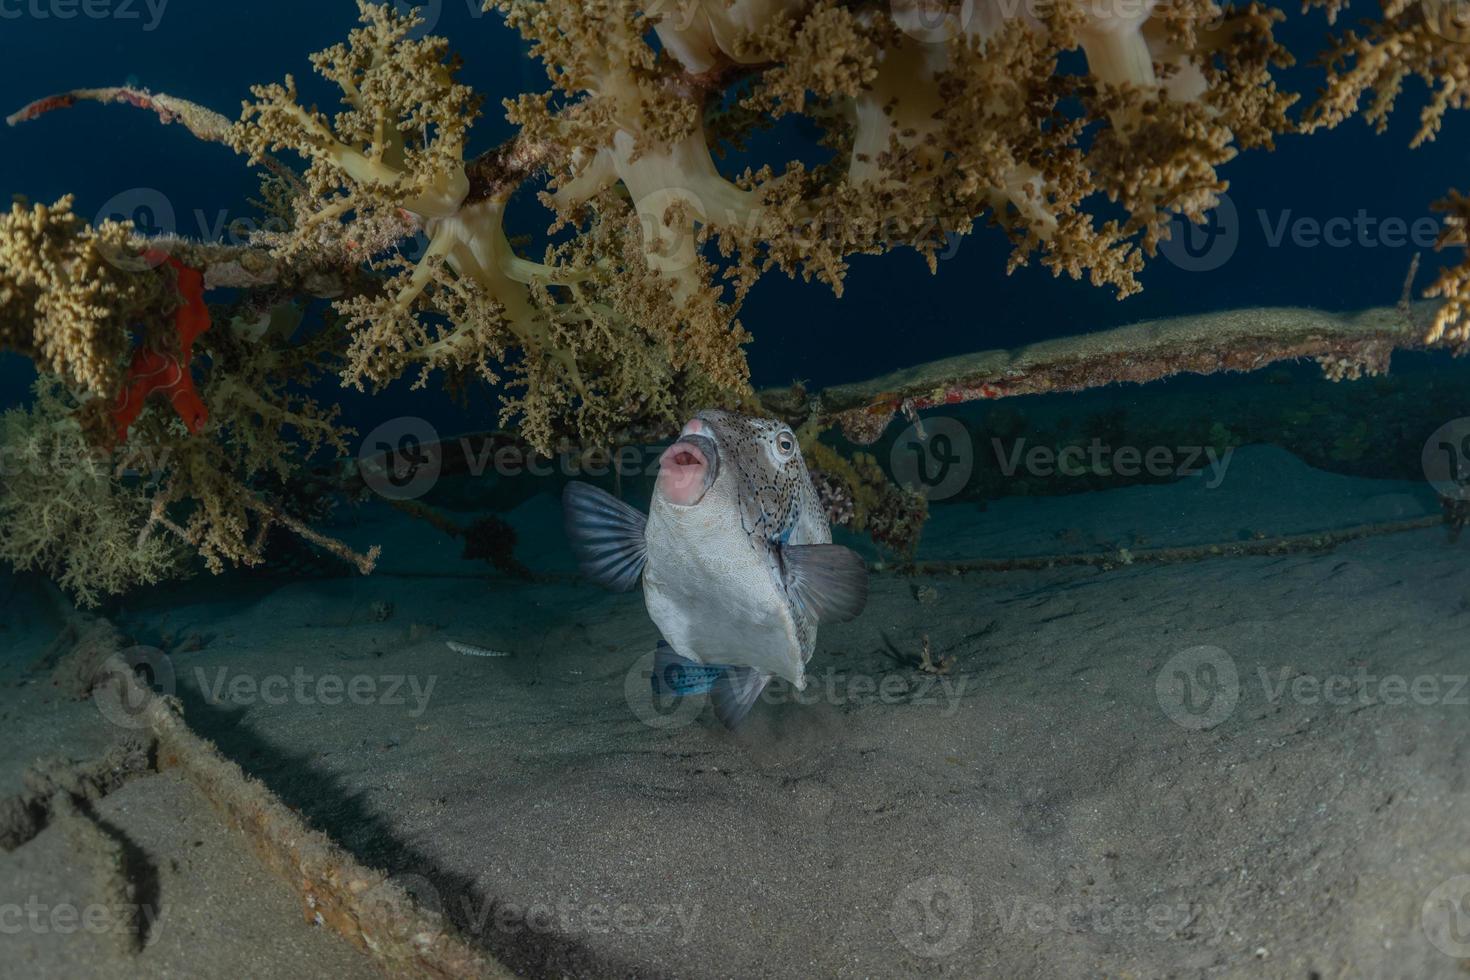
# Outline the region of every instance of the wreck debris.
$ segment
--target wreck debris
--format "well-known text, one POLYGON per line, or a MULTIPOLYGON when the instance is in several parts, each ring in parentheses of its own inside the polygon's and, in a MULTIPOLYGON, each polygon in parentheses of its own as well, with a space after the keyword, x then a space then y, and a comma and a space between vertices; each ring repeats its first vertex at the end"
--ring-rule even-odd
POLYGON ((1004 558, 981 558, 920 561, 893 569, 904 574, 935 575, 957 575, 973 572, 1041 571, 1066 567, 1090 567, 1105 571, 1141 564, 1174 564, 1223 557, 1269 556, 1330 551, 1341 544, 1366 538, 1421 530, 1444 525, 1448 520, 1440 515, 1301 534, 1199 545, 1140 549, 1121 549, 1099 552, 1004 558))
POLYGON ((519 536, 510 524, 494 514, 481 516, 467 526, 461 526, 440 511, 418 500, 389 500, 394 508, 410 516, 424 521, 447 535, 464 541, 463 560, 484 560, 503 575, 523 580, 532 580, 536 576, 514 555, 519 536))
POLYGON ((1417 275, 1420 263, 1421 253, 1415 252, 1411 259, 1404 281, 1400 297, 1395 309, 1399 314, 1412 329, 1413 324, 1412 320, 1413 314, 1413 285, 1417 275))
POLYGON ((91 805, 133 778, 154 771, 153 741, 127 737, 111 746, 102 757, 90 762, 56 759, 40 760, 27 769, 22 778, 24 789, 21 793, 0 800, 0 851, 12 851, 33 839, 56 816, 59 799, 91 805))
POLYGON ((471 977, 508 978, 512 975, 458 937, 436 913, 418 908, 411 896, 384 875, 363 866, 325 835, 306 826, 300 817, 185 724, 178 704, 144 690, 129 670, 113 670, 108 680, 125 690, 119 695, 144 706, 141 714, 156 741, 159 770, 179 769, 218 811, 226 825, 245 839, 262 863, 300 893, 305 918, 338 933, 371 956, 389 976, 471 977))
MULTIPOLYGON (((27 773, 24 794, 0 801, 0 848, 10 851, 27 843, 54 818, 66 822, 87 850, 101 855, 100 867, 113 869, 100 884, 110 902, 133 886, 109 836, 86 814, 89 805, 130 779, 155 772, 176 771, 211 804, 228 833, 237 834, 261 862, 300 897, 305 920, 337 932, 368 955, 387 976, 509 980, 513 975, 454 931, 437 909, 423 907, 398 881, 364 866, 326 835, 307 826, 302 817, 186 725, 179 700, 154 693, 136 676, 125 655, 120 632, 107 620, 76 611, 53 586, 45 588, 42 597, 61 618, 65 637, 116 636, 118 642, 105 658, 92 686, 93 696, 106 695, 129 706, 138 724, 135 733, 120 740, 98 761, 87 763, 59 762, 38 764, 27 773)), ((146 941, 141 926, 124 937, 130 943, 146 941)))
MULTIPOLYGON (((1104 331, 1039 342, 1019 349, 985 351, 915 366, 870 381, 833 386, 810 395, 799 409, 788 405, 784 418, 803 417, 821 429, 839 427, 846 437, 862 446, 876 441, 905 406, 920 410, 1020 395, 1078 391, 1119 383, 1144 383, 1186 373, 1250 372, 1283 360, 1317 359, 1330 381, 1386 372, 1391 352, 1427 349, 1423 331, 1433 311, 1425 304, 1417 304, 1410 320, 1394 307, 1373 308, 1354 313, 1336 313, 1300 308, 1252 308, 1150 321, 1104 331)), ((762 400, 782 405, 790 397, 785 391, 761 394, 762 400)))
POLYGON ((955 657, 951 655, 943 656, 937 661, 933 658, 929 635, 926 633, 921 636, 922 645, 920 661, 917 667, 921 672, 938 675, 948 674, 955 663, 955 657))

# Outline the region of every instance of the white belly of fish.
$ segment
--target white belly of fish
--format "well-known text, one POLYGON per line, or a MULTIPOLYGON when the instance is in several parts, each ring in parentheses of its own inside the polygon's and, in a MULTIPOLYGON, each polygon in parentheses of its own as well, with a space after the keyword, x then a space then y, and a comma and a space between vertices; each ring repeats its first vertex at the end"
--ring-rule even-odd
POLYGON ((699 507, 679 511, 656 499, 650 513, 646 536, 648 555, 643 577, 645 601, 650 616, 675 652, 697 662, 751 667, 762 673, 782 677, 801 689, 804 685, 804 658, 785 591, 777 581, 768 556, 759 552, 741 528, 731 525, 726 513, 699 507))

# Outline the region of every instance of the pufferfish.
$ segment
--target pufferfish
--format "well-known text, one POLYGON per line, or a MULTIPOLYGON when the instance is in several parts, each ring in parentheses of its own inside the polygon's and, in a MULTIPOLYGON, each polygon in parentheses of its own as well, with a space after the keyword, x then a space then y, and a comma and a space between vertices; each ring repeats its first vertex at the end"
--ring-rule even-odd
POLYGON ((565 528, 584 576, 613 591, 629 591, 642 582, 646 607, 663 638, 655 654, 654 686, 662 681, 678 695, 708 689, 717 718, 729 728, 741 722, 773 676, 782 678, 800 691, 806 687, 805 667, 815 648, 818 623, 852 620, 864 607, 868 590, 866 563, 855 551, 832 543, 829 525, 791 428, 779 421, 708 409, 697 414, 662 456, 649 515, 586 483, 570 482, 563 495, 565 528))

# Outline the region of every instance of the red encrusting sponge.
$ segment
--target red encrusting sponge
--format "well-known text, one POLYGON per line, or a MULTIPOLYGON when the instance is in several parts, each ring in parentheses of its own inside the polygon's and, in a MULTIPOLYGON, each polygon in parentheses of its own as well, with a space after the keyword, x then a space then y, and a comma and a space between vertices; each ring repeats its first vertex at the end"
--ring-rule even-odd
POLYGON ((113 408, 119 442, 126 442, 129 428, 141 412, 147 399, 155 392, 164 392, 192 435, 197 434, 208 420, 208 411, 197 391, 189 368, 194 341, 212 325, 205 299, 203 272, 185 266, 176 258, 152 250, 144 255, 150 263, 166 263, 176 269, 178 288, 185 302, 174 314, 174 324, 179 343, 180 355, 163 353, 144 347, 135 352, 127 376, 126 383, 113 408))

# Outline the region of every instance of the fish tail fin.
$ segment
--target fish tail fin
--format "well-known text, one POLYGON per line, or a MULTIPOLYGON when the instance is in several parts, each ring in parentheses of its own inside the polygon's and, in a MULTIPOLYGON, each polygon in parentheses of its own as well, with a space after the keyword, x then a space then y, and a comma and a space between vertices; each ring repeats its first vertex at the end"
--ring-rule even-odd
POLYGON ((769 681, 769 675, 764 675, 750 667, 728 668, 721 678, 714 683, 710 693, 713 707, 717 718, 728 729, 734 729, 742 722, 769 681))
POLYGON ((680 697, 709 693, 722 674, 725 668, 714 665, 705 665, 680 655, 665 641, 660 640, 655 650, 651 684, 655 695, 664 694, 680 697))

